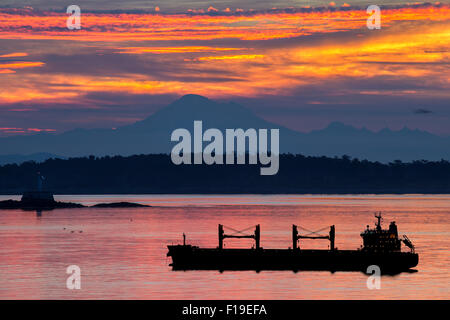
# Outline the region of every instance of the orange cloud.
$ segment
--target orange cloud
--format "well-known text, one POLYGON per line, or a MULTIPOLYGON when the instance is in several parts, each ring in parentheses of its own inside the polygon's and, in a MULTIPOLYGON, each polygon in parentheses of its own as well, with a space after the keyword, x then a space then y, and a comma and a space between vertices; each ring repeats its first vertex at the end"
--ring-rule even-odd
POLYGON ((27 133, 46 132, 54 132, 57 131, 53 129, 49 129, 31 128, 23 128, 5 127, 0 127, 0 132, 8 134, 15 133, 27 133))
MULTIPOLYGON (((44 15, 11 13, 11 9, 0 9, 0 31, 2 39, 42 39, 84 41, 105 41, 112 42, 129 41, 204 40, 231 38, 245 40, 264 40, 295 37, 320 33, 329 33, 339 31, 360 29, 366 27, 367 14, 365 10, 358 9, 350 10, 317 10, 289 13, 276 11, 271 12, 247 14, 225 15, 217 15, 197 14, 194 20, 190 14, 165 15, 161 14, 103 14, 83 13, 82 30, 65 30, 67 15, 51 12, 44 15)), ((441 5, 437 6, 422 6, 416 5, 403 8, 387 8, 382 10, 382 19, 383 27, 388 27, 395 22, 404 21, 417 21, 425 19, 429 21, 446 21, 450 15, 450 6, 441 5)))
POLYGON ((200 61, 204 61, 219 60, 251 60, 255 59, 264 58, 264 55, 260 55, 257 54, 253 55, 243 55, 223 56, 217 56, 201 57, 196 60, 200 61))
MULTIPOLYGON (((166 64, 163 77, 153 73, 144 74, 135 70, 113 75, 53 72, 45 75, 45 80, 33 67, 43 66, 44 62, 0 62, 4 91, 0 96, 0 103, 28 102, 32 101, 68 103, 81 100, 85 94, 100 92, 132 94, 179 94, 196 93, 215 98, 234 96, 250 97, 271 94, 287 94, 299 88, 314 85, 326 88, 329 82, 344 79, 364 80, 385 77, 437 84, 433 89, 397 90, 384 91, 380 89, 377 94, 450 96, 450 6, 412 7, 382 10, 382 32, 373 32, 366 29, 367 12, 359 10, 296 12, 257 13, 250 15, 196 15, 194 20, 189 14, 183 15, 128 15, 88 14, 83 20, 83 29, 78 32, 61 31, 56 26, 65 20, 56 14, 30 17, 32 21, 15 17, 19 27, 14 27, 12 18, 0 16, 7 24, 0 26, 0 38, 43 39, 76 39, 74 43, 112 49, 113 53, 140 55, 137 59, 145 65, 150 54, 160 54, 156 57, 166 64), (279 41, 275 43, 269 40, 321 33, 321 41, 312 41, 307 37, 294 41, 279 41), (235 41, 230 45, 229 38, 244 40, 267 40, 256 43, 235 41), (22 67, 28 69, 17 77, 12 69, 22 67), (212 40, 200 42, 205 45, 192 45, 192 40, 212 40), (35 25, 35 29, 20 28, 24 24, 35 25), (138 40, 151 40, 156 42, 133 44, 138 40), (167 45, 167 40, 178 40, 177 45, 167 45), (219 81, 211 78, 220 76, 222 72, 227 74, 219 81), (44 22, 44 27, 39 27, 37 22, 44 22), (354 33, 338 32, 350 30, 354 33)), ((352 88, 347 88, 342 94, 354 92, 352 88)), ((376 91, 365 90, 358 93, 365 94, 376 91)))
POLYGON ((230 48, 222 47, 200 46, 187 46, 181 47, 128 47, 118 48, 120 53, 135 54, 153 53, 154 54, 177 53, 189 53, 210 52, 233 51, 243 50, 241 48, 230 48))
POLYGON ((13 53, 0 55, 0 58, 4 58, 19 57, 24 57, 28 55, 27 53, 20 52, 17 52, 13 53))
POLYGON ((0 61, 0 69, 20 69, 34 67, 40 67, 44 65, 44 63, 42 62, 13 62, 1 63, 0 61))

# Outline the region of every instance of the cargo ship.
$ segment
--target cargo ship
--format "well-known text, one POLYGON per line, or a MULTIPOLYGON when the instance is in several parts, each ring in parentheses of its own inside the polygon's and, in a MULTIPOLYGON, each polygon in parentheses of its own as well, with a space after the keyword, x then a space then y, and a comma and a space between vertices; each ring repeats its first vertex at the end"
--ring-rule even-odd
POLYGON ((173 270, 253 270, 257 271, 268 270, 291 270, 295 272, 303 270, 332 271, 359 271, 366 272, 368 267, 373 265, 378 266, 382 274, 394 274, 410 270, 418 264, 419 258, 414 246, 407 236, 399 237, 396 222, 391 222, 388 229, 383 229, 381 225, 381 214, 375 214, 377 221, 374 228, 368 228, 360 234, 363 240, 363 245, 355 250, 340 250, 335 247, 335 225, 330 227, 327 235, 321 235, 316 231, 312 231, 307 234, 300 234, 298 225, 292 225, 292 247, 285 249, 265 249, 260 246, 260 238, 261 230, 260 225, 256 225, 253 234, 245 234, 241 231, 234 230, 234 234, 225 234, 223 225, 218 225, 218 248, 201 248, 186 243, 186 237, 183 233, 183 244, 169 245, 167 255, 173 259, 171 265, 173 270), (224 240, 228 238, 244 238, 253 239, 255 243, 253 247, 248 249, 224 248, 224 240), (299 243, 299 239, 324 239, 329 241, 329 249, 301 249, 299 243), (402 242, 409 249, 406 253, 401 249, 402 242))

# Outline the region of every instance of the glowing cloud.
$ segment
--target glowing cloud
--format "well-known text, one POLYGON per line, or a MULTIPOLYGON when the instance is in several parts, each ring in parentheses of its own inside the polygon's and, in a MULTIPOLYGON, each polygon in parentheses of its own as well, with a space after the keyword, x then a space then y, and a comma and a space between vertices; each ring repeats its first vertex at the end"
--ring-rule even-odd
POLYGON ((415 5, 382 9, 382 32, 367 31, 365 10, 349 8, 344 3, 343 8, 298 8, 294 10, 274 9, 262 12, 235 11, 202 13, 172 14, 138 14, 84 13, 82 30, 73 32, 64 28, 66 16, 55 12, 41 13, 26 9, 0 9, 0 39, 38 40, 47 45, 31 48, 27 55, 20 49, 2 53, 0 64, 1 83, 0 108, 11 110, 11 104, 26 103, 42 103, 77 104, 78 108, 99 109, 98 101, 90 95, 120 94, 127 95, 177 95, 196 93, 213 98, 230 97, 263 97, 267 95, 289 95, 299 90, 313 86, 326 89, 330 96, 339 89, 339 94, 371 94, 391 96, 411 95, 423 97, 450 97, 450 5, 415 5), (345 86, 346 81, 357 83, 386 78, 404 83, 422 83, 419 88, 361 88, 345 86), (13 61, 9 58, 36 56, 43 62, 13 61))

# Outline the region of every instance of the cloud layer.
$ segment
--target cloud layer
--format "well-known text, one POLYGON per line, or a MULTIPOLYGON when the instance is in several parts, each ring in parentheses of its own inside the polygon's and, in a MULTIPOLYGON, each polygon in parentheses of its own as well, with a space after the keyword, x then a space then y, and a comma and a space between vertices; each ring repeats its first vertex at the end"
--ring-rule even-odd
POLYGON ((309 130, 325 125, 330 121, 339 120, 357 125, 400 127, 406 125, 448 134, 450 90, 450 5, 417 4, 382 7, 382 29, 369 31, 366 26, 367 14, 365 9, 349 6, 331 6, 262 10, 192 12, 179 14, 149 12, 119 13, 82 13, 82 30, 68 30, 66 26, 67 14, 29 9, 0 9, 0 85, 0 128, 47 128, 61 131, 77 127, 118 126, 141 119, 176 97, 188 93, 195 93, 218 99, 233 99, 247 104, 262 116, 300 130, 309 130), (433 113, 413 112, 432 109, 433 113))

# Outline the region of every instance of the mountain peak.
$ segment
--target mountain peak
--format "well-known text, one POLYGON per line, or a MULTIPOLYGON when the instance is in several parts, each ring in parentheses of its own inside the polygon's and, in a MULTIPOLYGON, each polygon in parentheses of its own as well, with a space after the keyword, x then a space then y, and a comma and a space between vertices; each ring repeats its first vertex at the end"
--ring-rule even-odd
POLYGON ((189 104, 194 103, 204 103, 209 102, 211 101, 207 98, 203 96, 195 94, 186 94, 174 102, 177 103, 189 104))
POLYGON ((107 129, 75 130, 61 134, 22 136, 0 139, 0 154, 28 154, 42 152, 63 156, 106 155, 128 155, 146 153, 169 153, 173 145, 171 135, 174 130, 180 128, 192 130, 194 121, 201 120, 204 129, 215 128, 223 131, 229 128, 280 129, 280 152, 310 155, 338 156, 345 154, 358 158, 379 161, 391 161, 397 159, 408 161, 420 159, 433 160, 450 159, 450 138, 442 138, 426 132, 408 129, 393 131, 387 128, 377 132, 363 128, 359 129, 345 123, 333 121, 321 130, 315 130, 305 134, 293 131, 259 117, 250 110, 236 103, 211 100, 200 95, 188 94, 154 113, 142 121, 113 130, 107 129))

